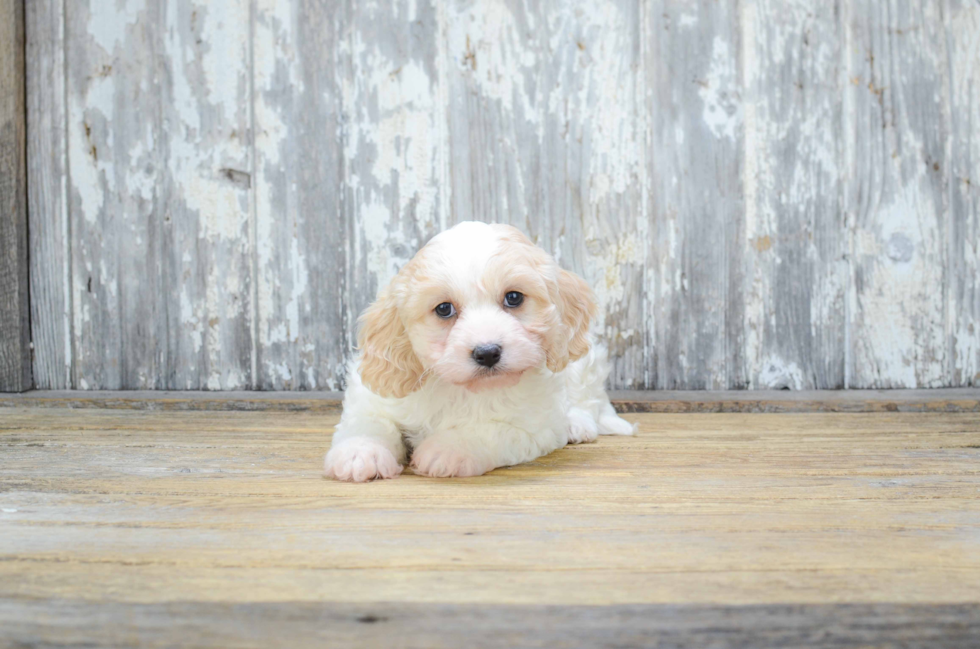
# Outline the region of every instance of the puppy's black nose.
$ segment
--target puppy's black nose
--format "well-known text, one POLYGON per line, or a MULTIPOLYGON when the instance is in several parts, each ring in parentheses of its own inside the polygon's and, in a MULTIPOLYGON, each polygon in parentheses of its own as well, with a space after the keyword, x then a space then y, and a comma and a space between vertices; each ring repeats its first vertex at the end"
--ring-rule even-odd
POLYGON ((487 344, 475 347, 471 355, 478 364, 489 368, 498 363, 501 357, 502 350, 500 345, 494 344, 487 344))

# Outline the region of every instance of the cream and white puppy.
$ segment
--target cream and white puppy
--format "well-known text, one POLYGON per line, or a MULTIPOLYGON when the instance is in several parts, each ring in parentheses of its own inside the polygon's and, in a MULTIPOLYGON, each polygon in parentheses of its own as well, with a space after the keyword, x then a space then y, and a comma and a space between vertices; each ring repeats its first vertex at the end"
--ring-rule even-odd
POLYGON ((597 311, 591 290, 581 278, 560 268, 550 256, 512 226, 466 222, 435 236, 398 274, 360 318, 359 356, 351 363, 341 419, 325 459, 326 476, 358 482, 398 476, 409 460, 415 473, 436 477, 478 476, 496 468, 530 461, 569 444, 594 441, 599 434, 632 434, 633 426, 616 415, 603 388, 608 371, 604 352, 593 347, 588 328, 597 311))

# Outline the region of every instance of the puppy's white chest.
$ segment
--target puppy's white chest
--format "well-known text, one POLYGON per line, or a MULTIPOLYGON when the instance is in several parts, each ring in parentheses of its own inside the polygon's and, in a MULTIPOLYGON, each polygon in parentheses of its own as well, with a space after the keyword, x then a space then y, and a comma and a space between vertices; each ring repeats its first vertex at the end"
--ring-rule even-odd
POLYGON ((413 444, 434 434, 451 432, 465 437, 471 434, 492 434, 494 430, 526 430, 530 435, 543 428, 551 429, 567 427, 567 416, 563 407, 562 386, 553 374, 542 372, 527 375, 516 385, 510 388, 479 393, 473 393, 457 386, 435 383, 403 400, 399 407, 399 426, 408 441, 413 444))

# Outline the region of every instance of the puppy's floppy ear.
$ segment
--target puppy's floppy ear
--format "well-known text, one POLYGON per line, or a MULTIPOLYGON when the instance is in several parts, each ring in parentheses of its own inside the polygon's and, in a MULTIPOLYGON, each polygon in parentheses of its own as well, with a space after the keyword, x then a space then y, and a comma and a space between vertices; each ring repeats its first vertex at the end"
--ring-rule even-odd
POLYGON ((561 371, 571 361, 579 359, 590 351, 589 330, 591 322, 597 314, 597 308, 592 290, 580 276, 560 268, 558 272, 556 305, 559 311, 565 338, 564 345, 555 345, 548 357, 548 368, 555 372, 561 371), (560 353, 560 347, 564 347, 564 353, 560 353))
POLYGON ((362 315, 359 321, 358 346, 361 351, 360 370, 361 380, 375 393, 384 397, 402 398, 421 386, 424 369, 413 349, 406 330, 399 315, 396 301, 389 286, 362 315))

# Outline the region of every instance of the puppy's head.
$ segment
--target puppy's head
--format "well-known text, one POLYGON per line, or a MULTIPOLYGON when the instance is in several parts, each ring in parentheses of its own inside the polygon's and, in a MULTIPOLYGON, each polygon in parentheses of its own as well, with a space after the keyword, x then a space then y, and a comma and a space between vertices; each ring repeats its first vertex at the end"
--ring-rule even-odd
POLYGON ((545 366, 557 372, 589 351, 588 327, 597 310, 591 290, 581 278, 560 268, 551 257, 512 226, 466 222, 433 238, 398 274, 361 318, 358 341, 361 350, 360 377, 378 395, 400 398, 421 387, 431 374, 474 391, 515 384, 525 370, 545 366))

